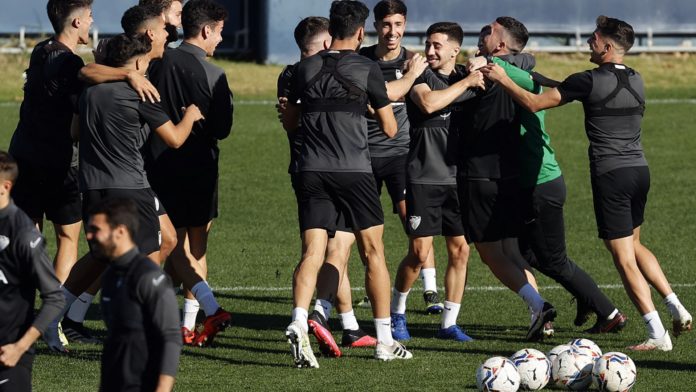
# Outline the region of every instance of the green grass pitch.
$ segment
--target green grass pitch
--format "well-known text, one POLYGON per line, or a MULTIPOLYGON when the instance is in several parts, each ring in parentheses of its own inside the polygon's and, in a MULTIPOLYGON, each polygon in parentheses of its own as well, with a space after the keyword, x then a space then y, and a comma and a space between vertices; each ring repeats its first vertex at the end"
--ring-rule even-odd
MULTIPOLYGON (((539 276, 542 294, 557 306, 556 336, 542 343, 529 344, 523 341, 530 318, 523 303, 515 294, 502 288, 472 249, 467 287, 458 321, 477 341, 463 344, 434 340, 440 317, 424 315, 419 282, 408 301, 407 317, 413 338, 406 346, 414 352, 413 360, 382 363, 371 359, 373 352, 368 349, 345 350, 342 359, 320 359, 320 370, 295 370, 283 332, 290 320, 292 271, 298 259, 300 247, 295 203, 287 173, 288 145, 272 104, 249 102, 253 99, 273 99, 272 91, 247 93, 235 89, 235 83, 248 83, 233 63, 224 63, 237 98, 233 134, 221 143, 220 218, 214 222, 209 249, 210 281, 221 304, 233 313, 233 326, 217 336, 215 348, 184 348, 175 390, 183 391, 294 390, 352 390, 424 391, 475 390, 475 370, 489 356, 508 355, 527 346, 544 351, 584 334, 571 324, 576 310, 568 294, 547 278, 539 276)), ((696 225, 693 210, 696 205, 696 131, 694 124, 695 104, 683 101, 671 102, 649 102, 643 126, 643 142, 653 178, 642 239, 657 256, 683 303, 692 311, 696 311, 696 225)), ((605 293, 630 317, 626 329, 618 335, 589 336, 605 351, 620 351, 646 337, 642 320, 626 296, 610 258, 596 234, 589 182, 589 173, 581 105, 573 104, 548 112, 548 128, 567 182, 566 226, 569 255, 606 288, 605 293)), ((635 391, 692 391, 696 382, 696 331, 674 340, 673 352, 630 353, 639 371, 635 391)), ((48 354, 43 343, 38 343, 34 372, 35 391, 95 391, 98 385, 101 346, 71 345, 72 354, 62 357, 48 354)), ((391 277, 406 250, 406 238, 386 196, 382 201, 386 213, 385 246, 391 277)), ((6 148, 17 121, 21 91, 4 86, 0 100, 0 147, 6 148)), ((683 82, 676 85, 648 84, 648 98, 695 98, 683 82)), ((363 287, 363 268, 354 253, 351 258, 350 275, 354 287, 363 287)), ((88 313, 87 325, 103 337, 105 332, 96 303, 88 313)), ((443 283, 445 246, 440 239, 435 243, 439 286, 443 283)), ((356 307, 356 314, 364 329, 373 330, 369 310, 356 307)), ((678 69, 669 69, 668 75, 682 74, 682 68, 693 74, 694 62, 680 60, 678 69)), ((671 326, 669 315, 656 292, 653 297, 665 325, 671 326)), ((258 71, 274 82, 279 67, 259 67, 258 71)), ((566 67, 577 70, 589 67, 584 59, 566 67)), ((364 295, 361 289, 353 291, 355 301, 364 295)), ((54 244, 52 230, 46 228, 49 243, 54 244)), ((334 330, 339 331, 339 322, 333 321, 334 330)))

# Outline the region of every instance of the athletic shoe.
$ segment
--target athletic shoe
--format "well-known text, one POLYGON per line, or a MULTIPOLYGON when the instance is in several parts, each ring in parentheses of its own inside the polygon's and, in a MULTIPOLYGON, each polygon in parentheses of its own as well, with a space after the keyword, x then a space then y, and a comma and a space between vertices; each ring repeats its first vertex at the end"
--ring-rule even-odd
POLYGON ((683 332, 689 332, 692 328, 692 317, 690 313, 681 305, 676 308, 677 315, 673 314, 672 316, 673 328, 673 333, 676 338, 683 332))
POLYGON ((442 313, 444 306, 442 302, 440 302, 438 294, 436 291, 428 290, 423 293, 424 300, 426 307, 426 313, 431 314, 438 314, 442 313))
POLYGON ((355 303, 356 308, 357 307, 364 308, 371 308, 371 304, 368 296, 364 296, 362 299, 355 303))
POLYGON ((440 328, 436 334, 436 338, 440 339, 449 340, 453 340, 459 342, 469 342, 475 340, 467 335, 458 325, 453 325, 447 328, 440 328))
POLYGON ((408 341, 411 337, 407 328, 406 319, 404 314, 392 313, 391 316, 391 323, 392 337, 397 340, 402 341, 408 341))
POLYGON ((62 329, 65 336, 70 342, 88 344, 100 344, 101 340, 92 336, 82 323, 77 322, 65 317, 61 323, 62 329))
MULTIPOLYGON (((56 324, 51 323, 46 330, 42 335, 42 337, 45 342, 50 350, 57 353, 68 353, 67 344, 64 344, 60 336, 63 334, 60 323, 56 324)), ((67 342, 64 335, 63 335, 63 339, 67 342)))
POLYGON ((291 323, 287 328, 285 334, 290 346, 295 366, 299 368, 319 368, 319 365, 315 357, 311 347, 308 335, 301 326, 300 322, 296 320, 291 323))
POLYGON ((556 315, 556 311, 554 307, 549 302, 544 302, 543 306, 540 312, 533 315, 533 320, 526 336, 526 341, 540 341, 544 338, 543 331, 543 327, 546 322, 555 320, 556 315))
POLYGON ((655 350, 666 351, 672 351, 672 343, 668 333, 666 331, 663 337, 655 339, 649 338, 645 341, 637 345, 627 347, 628 350, 639 351, 651 351, 655 350))
POLYGON ((59 323, 58 326, 58 337, 61 343, 64 347, 67 347, 69 344, 69 342, 64 332, 62 327, 62 323, 59 323))
POLYGON ((212 344, 215 337, 220 331, 222 331, 231 324, 231 314, 220 307, 214 314, 205 318, 202 329, 194 339, 194 345, 201 347, 208 346, 212 344))
POLYGON ((593 313, 592 309, 589 308, 584 304, 576 298, 572 298, 576 303, 576 315, 574 321, 574 325, 579 327, 583 325, 588 322, 591 317, 593 313))
POLYGON ((195 328, 193 331, 188 329, 187 327, 181 327, 182 340, 183 344, 184 345, 189 346, 193 346, 196 338, 196 333, 195 328))
POLYGON ((583 331, 590 334, 609 333, 617 333, 622 330, 625 326, 627 322, 627 317, 619 311, 612 319, 598 319, 592 328, 583 331))
POLYGON ((554 336, 555 332, 553 322, 551 321, 547 321, 543 326, 543 328, 542 333, 545 338, 554 336))
POLYGON ((331 332, 328 327, 326 319, 318 311, 314 310, 309 316, 308 323, 309 331, 313 333, 319 344, 319 348, 322 354, 329 357, 340 357, 342 353, 337 345, 331 332))
POLYGON ((377 344, 377 340, 373 337, 364 332, 362 329, 352 330, 348 330, 344 329, 341 344, 341 346, 346 347, 356 348, 361 347, 375 347, 377 344))
POLYGON ((412 353, 407 350, 402 344, 395 340, 391 346, 380 343, 378 343, 375 349, 374 357, 379 360, 386 361, 390 361, 396 359, 410 359, 413 357, 412 353))

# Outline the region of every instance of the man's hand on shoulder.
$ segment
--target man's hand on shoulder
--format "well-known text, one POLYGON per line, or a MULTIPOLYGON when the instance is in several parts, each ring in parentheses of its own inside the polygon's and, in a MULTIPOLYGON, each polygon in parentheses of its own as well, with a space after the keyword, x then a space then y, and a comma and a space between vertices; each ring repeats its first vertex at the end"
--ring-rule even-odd
POLYGON ((140 97, 143 102, 148 100, 152 103, 159 102, 161 101, 159 92, 151 82, 144 76, 136 71, 130 71, 126 79, 129 84, 136 92, 140 97))
POLYGON ((422 74, 428 66, 426 58, 417 52, 406 64, 406 72, 416 78, 422 74))

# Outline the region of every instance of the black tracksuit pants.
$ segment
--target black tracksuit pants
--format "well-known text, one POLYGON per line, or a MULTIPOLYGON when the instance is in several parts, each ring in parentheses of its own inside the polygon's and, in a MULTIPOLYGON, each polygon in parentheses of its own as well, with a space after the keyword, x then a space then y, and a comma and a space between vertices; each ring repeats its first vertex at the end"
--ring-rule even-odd
POLYGON ((554 180, 522 190, 522 204, 523 229, 519 239, 521 253, 530 265, 557 282, 575 297, 580 304, 596 312, 599 317, 606 318, 614 311, 615 307, 599 288, 592 278, 569 258, 566 252, 563 206, 566 198, 566 187, 562 176, 554 180))

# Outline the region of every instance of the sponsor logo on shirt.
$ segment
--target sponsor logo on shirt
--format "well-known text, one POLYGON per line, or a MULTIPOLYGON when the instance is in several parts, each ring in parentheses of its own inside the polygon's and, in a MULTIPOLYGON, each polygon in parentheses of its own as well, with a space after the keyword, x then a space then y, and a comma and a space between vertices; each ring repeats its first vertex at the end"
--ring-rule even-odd
POLYGON ((10 239, 8 237, 1 235, 0 236, 0 251, 1 251, 8 247, 10 243, 10 239))
POLYGON ((1 269, 0 271, 0 282, 7 285, 9 283, 3 271, 1 269))
POLYGON ((396 69, 395 72, 395 76, 397 80, 402 78, 403 76, 403 74, 401 70, 400 69, 396 69))
POLYGON ((39 237, 34 240, 29 242, 29 244, 32 249, 36 248, 36 247, 41 241, 41 237, 39 237))
POLYGON ((409 219, 409 223, 412 230, 416 230, 419 226, 421 222, 421 217, 419 216, 410 216, 409 219))
POLYGON ((152 281, 152 282, 154 286, 157 286, 164 280, 165 276, 166 275, 161 275, 157 278, 153 278, 152 281))

